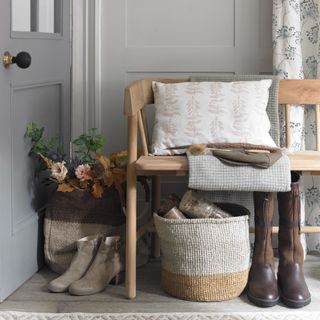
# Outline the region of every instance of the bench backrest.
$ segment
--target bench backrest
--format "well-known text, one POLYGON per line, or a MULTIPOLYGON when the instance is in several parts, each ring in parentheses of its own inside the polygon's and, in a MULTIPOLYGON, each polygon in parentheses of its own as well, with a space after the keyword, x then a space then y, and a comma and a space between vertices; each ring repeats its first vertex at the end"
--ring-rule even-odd
MULTIPOLYGON (((136 81, 130 85, 125 90, 125 99, 124 112, 129 118, 129 144, 138 142, 131 136, 135 131, 136 126, 139 130, 143 153, 144 155, 148 155, 149 138, 147 117, 143 106, 154 103, 154 99, 152 87, 152 81, 157 81, 165 83, 177 83, 190 81, 190 78, 172 79, 163 79, 155 78, 153 79, 145 79, 136 81)), ((290 112, 291 105, 314 105, 316 117, 316 151, 320 151, 320 80, 281 80, 279 90, 279 105, 285 108, 286 147, 291 147, 291 133, 292 129, 290 125, 291 121, 290 112)))

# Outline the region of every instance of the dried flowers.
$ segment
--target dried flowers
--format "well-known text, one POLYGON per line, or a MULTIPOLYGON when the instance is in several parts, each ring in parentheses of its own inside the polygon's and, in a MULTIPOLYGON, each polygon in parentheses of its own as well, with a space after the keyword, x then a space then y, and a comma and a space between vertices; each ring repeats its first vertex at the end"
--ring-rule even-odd
POLYGON ((25 137, 29 138, 31 142, 31 146, 30 155, 39 157, 45 166, 40 168, 49 170, 49 181, 57 184, 57 192, 71 192, 75 190, 85 190, 90 192, 95 198, 101 198, 105 188, 114 185, 118 191, 121 189, 121 185, 126 179, 126 174, 127 152, 123 151, 111 154, 109 157, 100 153, 104 145, 104 140, 102 136, 96 132, 96 129, 91 129, 88 134, 83 134, 73 142, 75 148, 74 152, 77 157, 67 159, 60 146, 57 138, 46 140, 43 136, 44 132, 44 128, 39 129, 36 124, 32 123, 27 125, 25 137))

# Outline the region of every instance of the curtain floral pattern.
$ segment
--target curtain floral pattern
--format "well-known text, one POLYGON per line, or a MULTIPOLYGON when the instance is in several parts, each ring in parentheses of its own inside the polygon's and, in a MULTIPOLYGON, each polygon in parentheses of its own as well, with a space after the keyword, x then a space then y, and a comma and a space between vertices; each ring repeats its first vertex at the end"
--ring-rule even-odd
MULTIPOLYGON (((320 78, 320 34, 319 30, 320 24, 319 8, 320 4, 320 0, 273 0, 273 54, 274 74, 278 74, 281 78, 298 79, 304 79, 320 78)), ((292 145, 291 149, 295 151, 307 149, 314 150, 316 141, 315 134, 315 112, 312 106, 303 107, 299 106, 294 106, 291 111, 292 145)), ((302 209, 302 222, 308 225, 320 225, 320 178, 316 177, 304 178, 304 191, 302 194, 302 208, 305 208, 305 213, 302 209)), ((307 235, 307 245, 308 251, 320 251, 320 234, 314 235, 307 235)), ((284 130, 282 130, 282 145, 285 138, 284 130)), ((283 113, 280 113, 280 120, 283 125, 283 113)))

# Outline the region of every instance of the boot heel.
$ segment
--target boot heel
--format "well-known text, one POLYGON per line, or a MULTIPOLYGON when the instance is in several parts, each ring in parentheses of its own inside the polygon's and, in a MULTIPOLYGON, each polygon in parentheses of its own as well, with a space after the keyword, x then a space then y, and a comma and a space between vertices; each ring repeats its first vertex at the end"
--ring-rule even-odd
POLYGON ((123 283, 124 283, 125 279, 125 273, 123 272, 118 273, 110 282, 110 285, 119 285, 123 283))

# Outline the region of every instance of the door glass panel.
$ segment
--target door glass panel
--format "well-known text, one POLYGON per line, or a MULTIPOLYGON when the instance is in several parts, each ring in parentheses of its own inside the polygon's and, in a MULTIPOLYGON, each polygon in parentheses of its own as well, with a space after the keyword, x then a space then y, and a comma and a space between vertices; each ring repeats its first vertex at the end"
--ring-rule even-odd
POLYGON ((49 33, 60 33, 60 8, 61 0, 11 0, 12 4, 12 31, 34 32, 49 33))
POLYGON ((39 32, 54 33, 54 0, 40 0, 38 3, 39 6, 38 11, 38 23, 39 21, 38 30, 39 32))
POLYGON ((25 31, 30 32, 31 30, 31 0, 12 0, 12 30, 17 31, 25 31))

